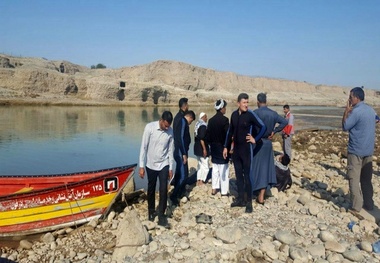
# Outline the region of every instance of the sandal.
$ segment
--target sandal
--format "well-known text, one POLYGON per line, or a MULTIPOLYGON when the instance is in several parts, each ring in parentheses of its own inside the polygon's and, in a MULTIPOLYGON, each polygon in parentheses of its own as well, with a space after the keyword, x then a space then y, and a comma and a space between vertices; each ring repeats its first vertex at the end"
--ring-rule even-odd
POLYGON ((360 211, 357 211, 353 209, 348 209, 348 212, 352 214, 352 215, 356 217, 360 220, 364 220, 365 219, 360 213, 360 211))
POLYGON ((256 201, 258 204, 262 205, 266 204, 265 203, 264 199, 261 203, 257 197, 256 201))

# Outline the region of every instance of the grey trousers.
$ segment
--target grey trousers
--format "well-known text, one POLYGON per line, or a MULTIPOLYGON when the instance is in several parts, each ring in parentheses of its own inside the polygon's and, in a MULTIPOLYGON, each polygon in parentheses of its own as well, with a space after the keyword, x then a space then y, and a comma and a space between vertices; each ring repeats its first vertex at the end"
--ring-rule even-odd
POLYGON ((293 135, 286 136, 288 137, 286 138, 283 136, 285 135, 282 135, 283 141, 283 148, 284 154, 286 153, 289 157, 291 160, 292 155, 291 142, 293 135))
POLYGON ((373 198, 373 186, 371 181, 372 179, 373 168, 372 165, 372 156, 360 157, 356 155, 352 154, 348 154, 347 160, 348 162, 347 171, 347 175, 349 182, 350 195, 352 204, 352 209, 359 211, 364 207, 365 209, 372 210, 374 205, 373 198))

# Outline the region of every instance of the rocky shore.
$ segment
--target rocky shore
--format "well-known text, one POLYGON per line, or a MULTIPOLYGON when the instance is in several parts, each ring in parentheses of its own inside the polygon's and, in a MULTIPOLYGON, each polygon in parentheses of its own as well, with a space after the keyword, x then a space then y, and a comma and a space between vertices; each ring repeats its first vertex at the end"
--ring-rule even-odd
MULTIPOLYGON (((44 234, 39 241, 21 240, 17 249, 1 247, 1 257, 20 262, 91 262, 95 263, 126 262, 319 262, 380 262, 380 254, 374 253, 372 244, 380 239, 379 218, 380 192, 380 164, 377 158, 380 153, 378 127, 376 150, 374 157, 374 173, 373 177, 375 208, 372 212, 361 211, 359 218, 347 212, 349 206, 348 183, 345 178, 347 133, 339 131, 301 131, 296 134, 293 141, 294 149, 293 160, 290 166, 293 179, 293 186, 285 192, 279 192, 273 188, 264 205, 253 203, 254 210, 252 214, 245 213, 244 208, 229 208, 236 192, 236 184, 232 175, 230 185, 231 196, 223 197, 219 194, 211 195, 211 185, 195 186, 188 186, 186 196, 181 199, 180 206, 175 209, 169 221, 171 228, 167 229, 147 220, 147 203, 143 196, 128 204, 118 203, 106 219, 92 222, 77 228, 70 228, 44 234), (197 223, 196 216, 202 213, 212 216, 212 223, 197 223)), ((281 151, 279 137, 275 137, 274 151, 281 151)))

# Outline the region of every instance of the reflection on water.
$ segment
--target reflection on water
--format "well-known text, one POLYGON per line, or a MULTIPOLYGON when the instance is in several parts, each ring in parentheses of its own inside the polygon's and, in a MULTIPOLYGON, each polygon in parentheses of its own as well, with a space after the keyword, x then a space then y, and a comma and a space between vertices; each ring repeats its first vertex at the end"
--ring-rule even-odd
POLYGON ((157 120, 160 118, 162 113, 159 112, 157 107, 156 106, 153 110, 152 119, 157 120))
MULTIPOLYGON (((69 107, 47 106, 14 106, 12 107, 0 107, 0 174, 6 175, 64 173, 99 169, 128 164, 137 163, 142 133, 146 123, 159 119, 163 111, 170 109, 174 116, 178 112, 178 107, 150 107, 146 108, 134 107, 69 107)), ((296 129, 302 129, 319 127, 331 129, 340 127, 340 119, 343 112, 343 108, 311 107, 298 107, 291 108, 296 120, 296 129)), ((198 115, 202 111, 206 112, 210 119, 215 112, 212 106, 208 107, 193 107, 189 106, 198 115)), ((135 181, 139 189, 144 183, 140 178, 135 181)), ((234 108, 229 106, 226 116, 230 116, 234 108)), ((282 107, 272 107, 282 115, 282 107)), ((192 156, 192 149, 193 145, 190 145, 190 155, 192 156)), ((194 130, 194 122, 189 130, 194 130)))
POLYGON ((73 134, 77 133, 78 121, 78 117, 79 119, 78 113, 67 113, 66 116, 66 122, 68 129, 68 131, 72 134, 73 134))
MULTIPOLYGON (((153 107, 155 108, 149 108, 147 109, 145 108, 141 110, 141 116, 142 120, 144 123, 148 123, 150 119, 151 120, 159 120, 164 110, 160 108, 160 109, 157 107, 153 107), (149 114, 148 112, 149 109, 149 114), (148 116, 151 115, 150 117, 148 116)), ((176 109, 167 109, 172 111, 173 115, 175 115, 176 111, 176 109)))
POLYGON ((146 109, 143 109, 141 113, 141 117, 143 121, 147 122, 148 118, 148 114, 146 109))
POLYGON ((123 131, 124 131, 126 125, 125 120, 125 112, 123 110, 119 110, 117 114, 117 118, 120 126, 120 130, 123 131))

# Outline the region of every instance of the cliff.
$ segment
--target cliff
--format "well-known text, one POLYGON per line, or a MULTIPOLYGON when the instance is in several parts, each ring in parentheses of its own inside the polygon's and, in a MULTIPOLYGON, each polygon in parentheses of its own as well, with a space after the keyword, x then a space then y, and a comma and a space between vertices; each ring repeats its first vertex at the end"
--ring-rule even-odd
MULTIPOLYGON (((221 96, 230 103, 235 103, 238 93, 245 92, 250 95, 252 104, 258 92, 267 92, 270 105, 321 105, 344 106, 348 98, 350 87, 343 87, 311 84, 311 83, 289 80, 259 77, 242 76, 231 72, 223 72, 202 68, 176 61, 156 61, 149 64, 115 69, 92 69, 65 61, 51 61, 41 58, 32 58, 16 57, 0 54, 0 104, 92 105, 176 105, 180 97, 188 97, 192 105, 212 103, 221 96)), ((366 102, 376 106, 380 105, 380 91, 366 90, 366 102)))

